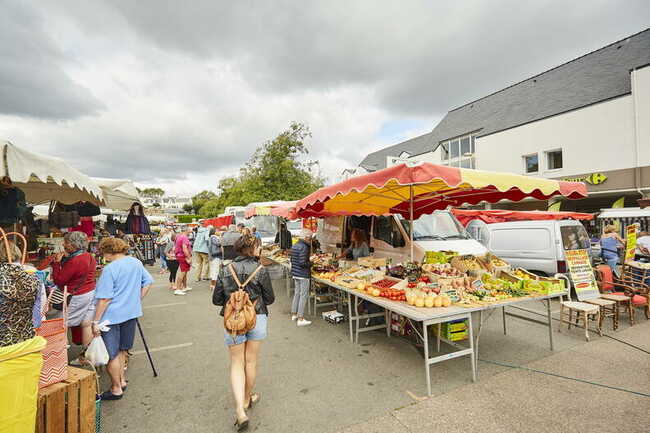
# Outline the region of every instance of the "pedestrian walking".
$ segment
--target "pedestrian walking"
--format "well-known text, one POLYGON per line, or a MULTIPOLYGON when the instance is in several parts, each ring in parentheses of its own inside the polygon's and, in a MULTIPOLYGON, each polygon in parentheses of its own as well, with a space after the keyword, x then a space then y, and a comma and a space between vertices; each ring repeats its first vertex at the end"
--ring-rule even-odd
MULTIPOLYGON (((256 380, 258 356, 261 344, 267 335, 268 307, 275 299, 270 277, 267 271, 253 255, 255 240, 252 236, 246 237, 242 236, 236 242, 234 248, 238 255, 229 266, 225 266, 221 269, 213 295, 213 305, 225 306, 233 293, 240 289, 240 284, 250 281, 242 288, 248 295, 255 308, 256 318, 256 326, 245 334, 237 335, 231 335, 227 330, 224 335, 225 343, 229 349, 231 362, 230 371, 231 384, 236 404, 236 426, 239 432, 248 427, 249 420, 246 411, 260 400, 260 394, 254 391, 256 380)), ((220 313, 223 317, 225 308, 220 313)))
POLYGON ((304 319, 304 311, 309 295, 311 279, 311 264, 310 260, 311 250, 311 244, 313 233, 307 229, 303 229, 300 240, 292 247, 290 251, 291 273, 294 280, 295 290, 291 310, 291 321, 297 321, 297 326, 301 327, 310 325, 312 322, 304 319))
POLYGON ((175 251, 175 241, 177 236, 176 233, 172 233, 170 239, 165 248, 165 254, 170 275, 169 274, 170 290, 173 290, 174 295, 185 295, 185 292, 181 290, 177 290, 176 284, 177 272, 179 268, 179 264, 176 258, 175 251))
POLYGON ((156 240, 156 245, 159 253, 161 265, 161 269, 159 273, 162 274, 168 271, 168 267, 166 258, 165 249, 171 238, 172 232, 170 228, 163 227, 160 232, 158 237, 156 240))
POLYGON ((224 266, 231 262, 237 255, 234 246, 237 240, 241 237, 241 233, 237 229, 236 225, 230 225, 227 232, 222 235, 221 243, 223 250, 223 254, 224 266))
POLYGON ((191 268, 192 256, 192 250, 188 236, 193 230, 188 226, 185 227, 181 233, 177 234, 175 242, 174 251, 179 266, 176 278, 176 288, 174 294, 179 295, 185 294, 184 292, 192 290, 193 289, 187 286, 187 277, 191 268))
POLYGON ((209 277, 209 267, 210 263, 209 252, 209 247, 210 231, 214 228, 211 226, 206 227, 200 227, 197 231, 193 246, 194 255, 196 259, 195 262, 197 270, 196 281, 199 282, 204 279, 207 280, 209 277))
POLYGON ((223 256, 223 250, 221 244, 221 235, 228 229, 224 226, 222 226, 220 234, 213 229, 210 235, 209 242, 210 268, 210 272, 211 288, 214 289, 221 267, 223 256))
POLYGON ((101 394, 100 399, 105 400, 120 400, 127 386, 125 364, 127 357, 127 351, 132 348, 135 334, 137 317, 142 316, 142 306, 141 301, 148 291, 153 279, 140 261, 133 257, 126 255, 130 246, 118 238, 105 238, 100 242, 99 249, 105 259, 109 264, 105 266, 98 281, 95 296, 96 302, 94 320, 92 325, 93 335, 102 337, 109 355, 109 361, 106 368, 111 380, 110 389, 101 394), (103 322, 107 322, 109 331, 101 331, 99 325, 103 322))

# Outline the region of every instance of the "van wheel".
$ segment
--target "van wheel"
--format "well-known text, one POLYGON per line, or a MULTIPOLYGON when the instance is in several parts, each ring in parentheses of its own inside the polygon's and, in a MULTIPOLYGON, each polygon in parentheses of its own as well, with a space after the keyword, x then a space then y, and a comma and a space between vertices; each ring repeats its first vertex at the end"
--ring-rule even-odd
POLYGON ((542 271, 533 270, 529 270, 529 272, 538 276, 543 277, 547 277, 550 276, 546 273, 542 271))

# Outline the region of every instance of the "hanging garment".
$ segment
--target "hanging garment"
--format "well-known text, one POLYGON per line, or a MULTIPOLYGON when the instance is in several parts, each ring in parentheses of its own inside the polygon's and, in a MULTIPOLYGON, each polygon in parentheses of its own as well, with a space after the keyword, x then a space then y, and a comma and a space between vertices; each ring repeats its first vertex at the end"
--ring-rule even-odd
POLYGON ((91 217, 86 217, 82 216, 80 219, 79 225, 75 227, 70 229, 69 231, 79 231, 85 233, 88 237, 92 237, 94 233, 94 224, 91 217))
POLYGON ((35 336, 32 318, 33 310, 37 293, 40 288, 40 282, 37 276, 24 271, 20 265, 8 263, 0 263, 0 348, 25 341, 35 336))
POLYGON ((24 192, 20 189, 15 187, 10 187, 8 188, 0 188, 0 224, 5 225, 16 223, 27 211, 24 192))

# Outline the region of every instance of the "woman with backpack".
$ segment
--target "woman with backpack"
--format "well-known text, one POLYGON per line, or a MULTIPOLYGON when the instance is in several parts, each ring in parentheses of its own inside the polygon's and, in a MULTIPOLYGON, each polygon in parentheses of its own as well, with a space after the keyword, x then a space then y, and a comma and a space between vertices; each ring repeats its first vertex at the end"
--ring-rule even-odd
POLYGON ((230 374, 231 384, 236 404, 236 419, 235 426, 239 432, 248 427, 249 421, 246 411, 260 400, 259 394, 253 392, 256 378, 257 360, 262 340, 267 337, 267 326, 268 306, 274 302, 275 298, 269 274, 254 255, 256 240, 254 236, 242 236, 235 242, 234 249, 237 255, 231 264, 223 267, 219 273, 213 295, 213 305, 223 306, 220 314, 224 316, 225 342, 229 349, 231 362, 230 374))

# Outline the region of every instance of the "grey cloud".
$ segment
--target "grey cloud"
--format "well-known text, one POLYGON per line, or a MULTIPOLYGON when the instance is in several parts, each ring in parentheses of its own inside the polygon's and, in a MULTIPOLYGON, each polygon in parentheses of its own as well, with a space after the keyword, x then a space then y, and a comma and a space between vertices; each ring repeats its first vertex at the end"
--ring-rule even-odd
POLYGON ((29 7, 22 1, 2 0, 0 4, 0 65, 0 114, 7 114, 56 119, 67 119, 97 112, 104 106, 85 88, 73 82, 61 67, 66 57, 43 30, 43 21, 34 8, 29 7))
POLYGON ((395 114, 437 116, 452 108, 501 88, 644 28, 650 20, 650 11, 646 0, 628 1, 623 9, 617 1, 567 2, 562 1, 522 2, 431 2, 427 1, 393 2, 359 1, 341 2, 309 1, 239 2, 204 0, 192 2, 189 8, 186 3, 168 1, 162 6, 158 0, 122 1, 114 2, 117 10, 136 31, 162 48, 175 50, 199 58, 218 58, 234 62, 248 81, 261 90, 272 92, 298 92, 306 89, 321 90, 343 85, 361 85, 376 88, 379 103, 395 114))

